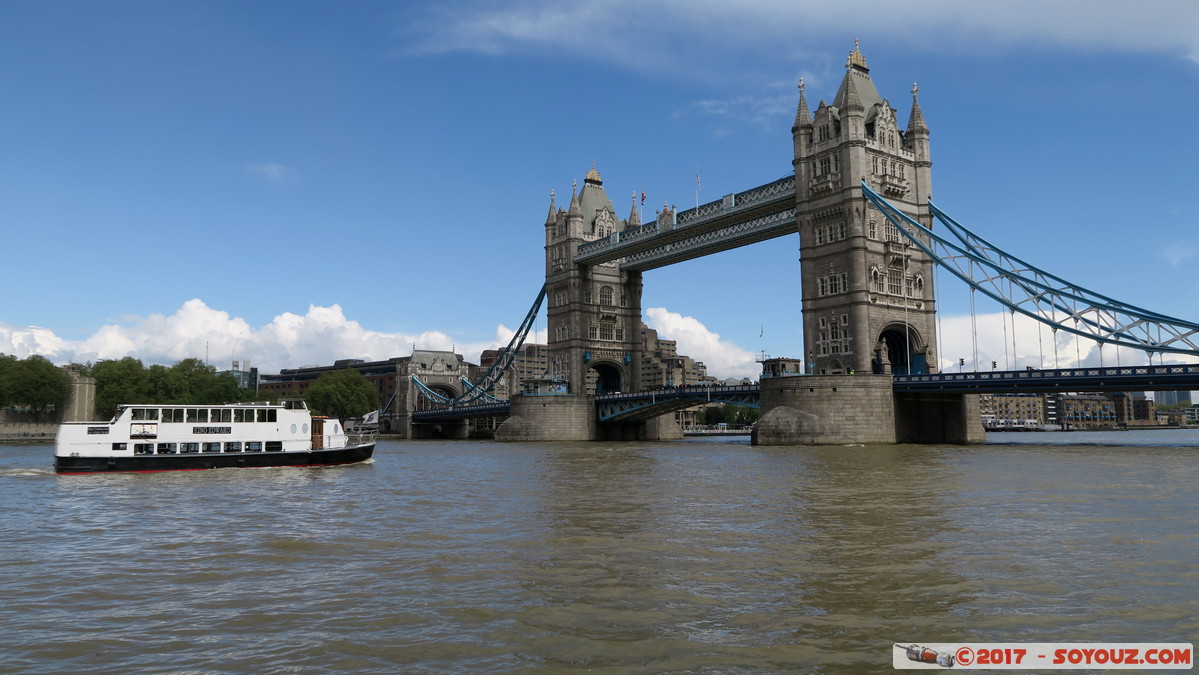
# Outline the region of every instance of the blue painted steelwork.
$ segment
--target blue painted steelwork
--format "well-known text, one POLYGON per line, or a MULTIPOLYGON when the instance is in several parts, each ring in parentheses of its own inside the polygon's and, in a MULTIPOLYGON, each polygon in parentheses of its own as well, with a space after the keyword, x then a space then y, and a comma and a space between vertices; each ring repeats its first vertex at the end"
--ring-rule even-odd
POLYGON ((1108 391, 1185 390, 1199 388, 1199 365, 1167 365, 1163 366, 1121 366, 1115 367, 949 373, 893 376, 893 389, 897 392, 924 393, 951 392, 974 393, 994 393, 1020 391, 1108 391))
POLYGON ((413 421, 424 422, 443 420, 462 419, 474 417, 490 417, 508 415, 510 408, 510 403, 506 401, 491 403, 479 403, 469 405, 429 409, 421 411, 417 411, 412 414, 413 421))
POLYGON ((795 199, 795 178, 792 173, 780 179, 676 214, 674 222, 662 225, 653 222, 580 245, 573 262, 577 264, 595 265, 620 259, 621 269, 645 271, 676 262, 797 232, 794 219, 795 199))
POLYGON ((897 209, 874 191, 863 180, 862 187, 866 196, 909 241, 967 284, 1010 309, 1057 329, 1105 343, 1134 348, 1150 353, 1163 352, 1199 355, 1199 324, 1171 317, 1110 298, 1071 283, 1037 268, 1001 250, 963 227, 930 203, 930 211, 959 242, 954 242, 942 237, 897 209))
POLYGON ((596 397, 597 421, 602 422, 617 422, 643 420, 708 402, 719 403, 729 403, 755 408, 759 407, 759 387, 755 384, 734 386, 705 386, 683 387, 632 393, 610 394, 596 397))
POLYGON ((412 381, 416 386, 417 390, 424 399, 429 402, 436 405, 452 405, 454 400, 433 390, 426 385, 417 377, 413 377, 412 381))
POLYGON ((416 378, 412 380, 417 383, 417 392, 432 405, 455 407, 471 404, 481 399, 497 400, 488 393, 512 365, 517 354, 521 348, 539 312, 547 293, 547 288, 543 285, 528 313, 508 344, 493 364, 478 382, 472 384, 463 378, 466 389, 462 394, 451 399, 431 390, 416 378))

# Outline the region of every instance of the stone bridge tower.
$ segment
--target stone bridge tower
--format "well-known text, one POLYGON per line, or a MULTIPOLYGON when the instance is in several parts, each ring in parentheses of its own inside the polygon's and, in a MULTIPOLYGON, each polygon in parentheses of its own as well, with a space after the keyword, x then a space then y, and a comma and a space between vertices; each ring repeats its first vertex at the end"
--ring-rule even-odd
POLYGON ((586 175, 581 192, 574 186, 568 210, 556 209, 552 193, 549 213, 545 225, 546 277, 548 312, 548 358, 551 377, 565 381, 571 394, 596 394, 639 390, 642 345, 640 336, 642 280, 640 272, 621 272, 616 261, 592 266, 576 265, 572 262, 580 244, 611 236, 616 232, 641 225, 635 203, 627 220, 619 219, 593 165, 586 175))
POLYGON ((932 261, 907 241, 868 201, 860 187, 862 179, 905 213, 928 227, 933 222, 927 205, 931 194, 929 135, 913 86, 913 100, 906 130, 900 129, 895 110, 877 91, 857 44, 848 57, 845 76, 831 105, 821 100, 814 113, 809 110, 802 81, 793 133, 797 215, 800 238, 804 339, 811 374, 935 372, 937 367, 932 261))

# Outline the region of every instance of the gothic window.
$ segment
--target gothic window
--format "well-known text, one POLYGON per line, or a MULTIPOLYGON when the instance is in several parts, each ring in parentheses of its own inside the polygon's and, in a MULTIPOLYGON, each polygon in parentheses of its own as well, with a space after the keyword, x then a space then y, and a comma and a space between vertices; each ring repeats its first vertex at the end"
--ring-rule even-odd
POLYGON ((874 174, 879 174, 879 159, 877 156, 872 158, 872 165, 874 174))
POLYGON ((833 162, 832 169, 834 172, 839 171, 839 155, 834 155, 832 158, 833 162))
POLYGON ((620 306, 623 307, 627 307, 627 299, 626 295, 623 291, 620 295, 620 306))
POLYGON ((891 270, 888 276, 888 293, 895 295, 900 295, 902 291, 902 274, 900 270, 891 270))
POLYGON ((897 242, 901 241, 901 235, 897 227, 889 221, 884 226, 886 237, 886 241, 891 242, 897 242))
POLYGON ((825 141, 829 139, 829 125, 825 124, 820 127, 818 137, 818 141, 825 141))
POLYGON ((899 177, 902 179, 906 179, 906 164, 899 164, 899 177))
POLYGON ((913 290, 913 280, 910 276, 905 279, 905 297, 911 297, 914 295, 913 290))
POLYGON ((616 327, 615 332, 615 339, 618 341, 624 341, 624 327, 616 327))
POLYGON ((823 296, 828 294, 827 277, 818 277, 818 295, 823 296))
POLYGON ((877 240, 878 238, 877 223, 875 217, 873 213, 871 213, 868 223, 868 236, 870 239, 877 240))
POLYGON ((844 293, 848 292, 847 275, 846 273, 842 273, 838 275, 839 283, 839 288, 838 292, 844 293))
POLYGON ((840 223, 838 227, 839 231, 839 239, 846 239, 846 227, 845 223, 840 223))
POLYGON ((611 306, 613 303, 613 291, 611 287, 607 286, 603 286, 600 290, 599 295, 600 305, 607 306, 611 306))
POLYGON ((599 331, 599 339, 607 341, 612 341, 614 338, 614 325, 606 323, 600 326, 599 331))
POLYGON ((831 160, 828 156, 819 160, 820 168, 819 175, 823 175, 827 174, 831 172, 831 160))
POLYGON ((598 334, 599 328, 593 324, 588 327, 588 338, 592 340, 598 339, 598 334))
POLYGON ((916 290, 922 293, 923 292, 924 282, 923 278, 922 273, 918 273, 915 277, 915 286, 916 290))
POLYGON ((816 243, 819 245, 825 243, 825 231, 823 227, 817 227, 815 231, 816 231, 816 243))
POLYGON ((593 298, 592 291, 588 289, 584 291, 583 303, 590 304, 593 302, 593 298))

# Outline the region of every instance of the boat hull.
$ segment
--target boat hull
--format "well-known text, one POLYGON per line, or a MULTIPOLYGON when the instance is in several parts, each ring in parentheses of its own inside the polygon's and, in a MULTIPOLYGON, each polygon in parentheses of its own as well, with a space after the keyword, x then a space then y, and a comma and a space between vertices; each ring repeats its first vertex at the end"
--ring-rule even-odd
POLYGON ((325 466, 358 463, 372 458, 376 443, 371 442, 353 446, 302 452, 267 452, 205 453, 90 457, 78 456, 56 456, 54 468, 58 474, 82 474, 120 472, 153 472, 199 470, 226 468, 251 468, 325 466))

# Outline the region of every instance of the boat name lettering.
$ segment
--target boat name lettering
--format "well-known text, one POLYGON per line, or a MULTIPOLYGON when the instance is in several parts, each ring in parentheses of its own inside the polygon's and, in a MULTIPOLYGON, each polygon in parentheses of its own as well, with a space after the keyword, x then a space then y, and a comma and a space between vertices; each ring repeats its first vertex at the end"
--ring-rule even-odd
POLYGON ((192 429, 192 434, 231 434, 233 428, 226 426, 197 426, 192 429))
POLYGON ((87 429, 87 433, 90 435, 105 434, 109 434, 109 428, 105 426, 89 426, 87 429))

